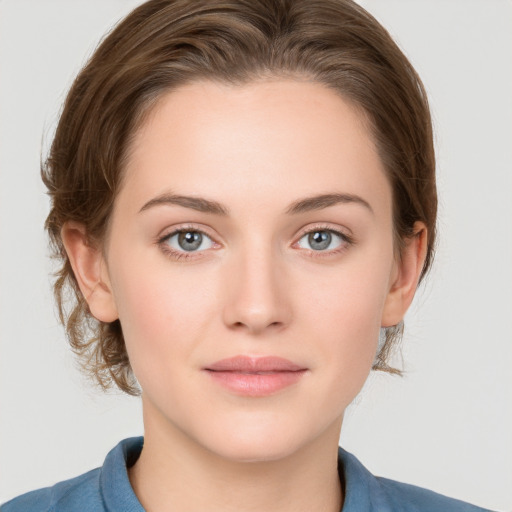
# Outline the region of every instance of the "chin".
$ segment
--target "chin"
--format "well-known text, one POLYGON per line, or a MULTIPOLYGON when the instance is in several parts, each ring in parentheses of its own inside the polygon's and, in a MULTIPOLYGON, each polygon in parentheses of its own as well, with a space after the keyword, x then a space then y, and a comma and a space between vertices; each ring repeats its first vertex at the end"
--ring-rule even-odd
POLYGON ((259 422, 236 422, 228 426, 224 425, 210 430, 208 438, 203 444, 212 452, 225 459, 238 462, 261 462, 282 460, 292 455, 311 442, 314 437, 311 433, 296 427, 301 424, 297 421, 290 425, 288 421, 271 421, 265 422, 263 418, 259 418, 259 422))
POLYGON ((299 447, 289 442, 281 442, 274 440, 270 441, 268 438, 265 440, 248 440, 243 442, 227 440, 228 442, 224 445, 216 445, 215 450, 218 456, 230 461, 244 463, 251 463, 275 461, 284 459, 296 452, 299 447))

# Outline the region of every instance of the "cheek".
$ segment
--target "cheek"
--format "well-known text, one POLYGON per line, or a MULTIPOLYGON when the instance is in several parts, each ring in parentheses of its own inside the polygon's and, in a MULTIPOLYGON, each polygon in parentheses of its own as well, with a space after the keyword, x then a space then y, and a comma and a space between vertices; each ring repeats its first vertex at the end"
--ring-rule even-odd
MULTIPOLYGON (((211 348, 212 340, 220 340, 225 334, 226 326, 222 324, 223 311, 237 296, 230 296, 225 284, 232 277, 232 269, 201 261, 196 265, 181 265, 168 261, 160 255, 150 258, 145 252, 130 251, 125 247, 111 258, 117 263, 112 269, 112 285, 131 365, 141 385, 149 384, 155 375, 166 375, 166 379, 172 380, 188 370, 191 361, 197 361, 196 356, 211 348), (180 372, 168 372, 171 366, 180 372)), ((290 266, 280 277, 280 300, 286 302, 291 321, 283 335, 284 350, 308 357, 320 367, 325 368, 324 386, 335 388, 346 395, 347 401, 357 393, 372 365, 378 341, 381 317, 389 274, 389 266, 377 252, 361 251, 330 267, 309 262, 305 265, 290 266)))
POLYGON ((338 332, 340 336, 349 337, 356 345, 358 339, 364 338, 370 332, 379 332, 382 313, 388 289, 390 263, 372 261, 370 265, 365 259, 352 264, 342 265, 338 268, 334 268, 328 273, 308 278, 302 294, 306 299, 302 304, 305 315, 309 311, 312 317, 318 321, 311 320, 313 326, 324 327, 329 331, 338 332))
POLYGON ((142 385, 145 374, 153 372, 158 365, 166 365, 169 360, 176 360, 193 350, 204 331, 204 325, 213 315, 215 293, 205 287, 212 282, 199 271, 192 274, 174 268, 170 271, 171 267, 167 261, 154 262, 144 267, 144 271, 133 271, 134 266, 124 259, 123 263, 116 268, 113 281, 116 302, 127 349, 132 367, 142 385))
POLYGON ((363 299, 363 293, 353 294, 344 294, 331 302, 330 307, 325 309, 326 341, 326 352, 332 359, 333 374, 337 375, 336 380, 341 379, 348 383, 353 382, 356 388, 365 379, 371 368, 375 356, 380 329, 380 317, 378 313, 381 301, 375 296, 373 304, 367 294, 363 299))
POLYGON ((317 278, 310 281, 308 300, 303 303, 299 316, 303 319, 303 328, 311 334, 322 349, 323 362, 331 369, 330 376, 337 386, 342 380, 346 383, 345 389, 350 393, 363 383, 373 363, 378 343, 383 309, 388 289, 389 271, 390 264, 373 261, 373 265, 368 265, 365 260, 356 265, 348 265, 344 268, 336 269, 321 280, 317 278))

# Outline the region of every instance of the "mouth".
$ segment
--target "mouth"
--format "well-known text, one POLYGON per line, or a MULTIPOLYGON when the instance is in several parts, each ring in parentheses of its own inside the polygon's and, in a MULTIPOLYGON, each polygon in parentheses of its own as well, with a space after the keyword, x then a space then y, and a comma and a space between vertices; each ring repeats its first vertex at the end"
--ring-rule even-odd
POLYGON ((309 369, 285 359, 273 356, 260 357, 236 356, 231 358, 220 360, 202 369, 208 373, 214 382, 231 392, 240 395, 253 397, 270 395, 299 382, 309 369))

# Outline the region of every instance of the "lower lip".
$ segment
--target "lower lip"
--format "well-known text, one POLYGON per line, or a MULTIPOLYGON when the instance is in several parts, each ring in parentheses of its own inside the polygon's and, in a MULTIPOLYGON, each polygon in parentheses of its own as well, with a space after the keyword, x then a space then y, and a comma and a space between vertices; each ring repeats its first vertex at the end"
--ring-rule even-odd
POLYGON ((232 392, 240 395, 257 397, 258 396, 265 396, 273 394, 298 382, 305 374, 307 370, 291 371, 280 371, 272 373, 238 373, 234 371, 217 371, 207 370, 212 379, 232 392))

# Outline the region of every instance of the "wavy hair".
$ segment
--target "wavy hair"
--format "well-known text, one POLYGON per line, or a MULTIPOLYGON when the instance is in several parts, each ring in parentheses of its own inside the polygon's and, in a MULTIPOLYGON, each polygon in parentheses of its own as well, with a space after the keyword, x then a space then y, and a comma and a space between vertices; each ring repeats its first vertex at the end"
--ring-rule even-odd
MULTIPOLYGON (((101 243, 106 233, 132 137, 161 95, 183 84, 204 79, 240 85, 267 76, 314 80, 336 91, 365 113, 392 189, 395 245, 399 250, 405 240, 413 235, 414 221, 423 221, 428 228, 427 255, 421 279, 431 265, 435 241, 437 200, 435 180, 435 161, 430 113, 425 90, 415 70, 385 29, 366 11, 351 0, 150 0, 134 10, 105 37, 76 78, 67 96, 47 159, 42 165, 41 174, 51 199, 51 208, 46 223, 54 254, 61 263, 54 286, 56 301, 70 344, 87 372, 105 389, 113 383, 127 393, 138 394, 139 390, 131 369, 119 321, 104 323, 93 318, 79 289, 61 239, 61 229, 66 221, 77 221, 84 225, 91 243, 101 243)), ((401 324, 387 329, 373 368, 400 374, 388 364, 388 356, 403 332, 401 324)))

